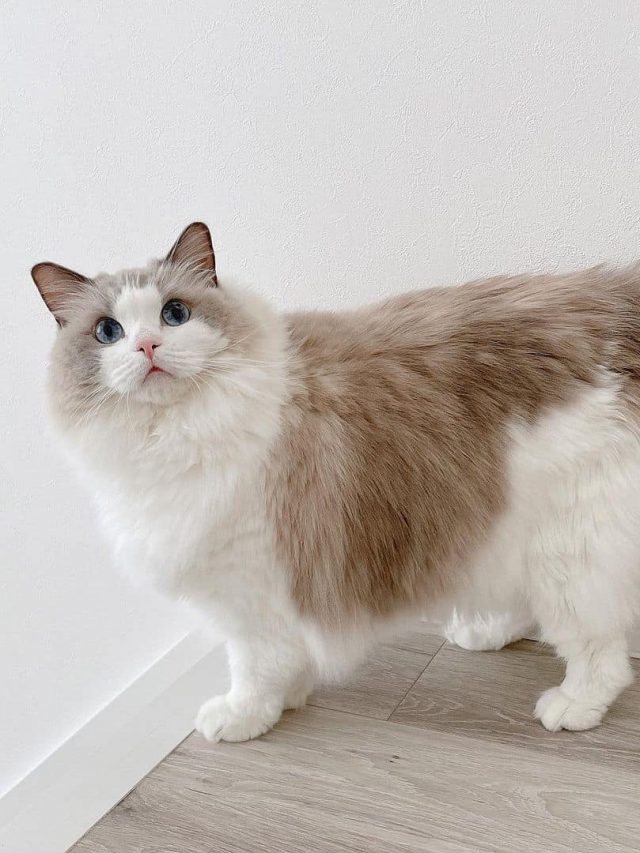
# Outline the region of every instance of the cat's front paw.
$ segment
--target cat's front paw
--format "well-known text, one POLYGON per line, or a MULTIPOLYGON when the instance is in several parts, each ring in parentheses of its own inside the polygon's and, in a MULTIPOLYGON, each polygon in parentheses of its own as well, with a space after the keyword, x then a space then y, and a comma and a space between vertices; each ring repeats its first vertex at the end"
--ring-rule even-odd
POLYGON ((535 715, 546 729, 555 733, 563 729, 573 731, 584 731, 595 727, 600 724, 607 709, 602 706, 572 699, 558 686, 545 691, 540 697, 535 707, 535 715))
POLYGON ((282 712, 282 703, 270 701, 249 700, 239 700, 223 695, 214 697, 201 706, 196 719, 195 728, 208 740, 214 742, 222 741, 237 742, 249 740, 260 736, 270 730, 278 721, 282 712))

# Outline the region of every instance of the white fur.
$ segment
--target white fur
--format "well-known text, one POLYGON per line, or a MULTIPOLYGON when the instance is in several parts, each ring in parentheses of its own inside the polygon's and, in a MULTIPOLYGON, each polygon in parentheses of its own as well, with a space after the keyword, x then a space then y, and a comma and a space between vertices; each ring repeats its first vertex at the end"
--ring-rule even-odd
POLYGON ((640 596, 640 448, 637 424, 626 421, 615 382, 604 377, 602 388, 585 390, 575 404, 544 416, 533 428, 515 423, 512 432, 510 508, 478 562, 475 585, 463 604, 467 617, 457 612, 448 629, 450 639, 466 647, 492 649, 519 638, 537 623, 542 639, 552 644, 568 664, 563 684, 544 693, 536 707, 536 714, 546 728, 555 731, 562 728, 580 730, 597 725, 613 700, 632 679, 625 639, 637 615, 640 596), (482 615, 486 609, 494 612, 488 618, 482 615))
POLYGON ((175 383, 161 374, 147 376, 149 362, 145 354, 139 350, 140 342, 149 337, 159 345, 155 353, 154 362, 158 367, 169 370, 174 377, 194 382, 215 356, 223 351, 228 343, 222 334, 200 319, 192 318, 184 325, 173 327, 161 323, 162 295, 153 283, 140 289, 132 283, 121 290, 115 305, 115 315, 126 331, 125 336, 114 344, 104 348, 101 353, 101 377, 104 385, 123 395, 135 395, 137 400, 162 403, 166 395, 171 394, 173 400, 182 388, 189 390, 189 382, 175 383))
MULTIPOLYGON (((230 693, 206 702, 198 714, 197 727, 210 740, 241 740, 257 736, 275 724, 284 708, 302 706, 312 688, 314 671, 338 672, 341 659, 356 660, 378 634, 395 626, 368 623, 341 637, 301 621, 289 596, 287 576, 278 562, 264 503, 264 474, 267 454, 278 433, 280 407, 287 400, 286 340, 280 320, 257 301, 254 309, 268 333, 261 358, 244 365, 238 360, 230 379, 209 377, 196 394, 176 395, 171 405, 150 406, 147 391, 141 391, 145 356, 130 345, 115 344, 103 365, 105 380, 126 397, 126 405, 109 407, 68 435, 90 477, 101 515, 120 562, 133 580, 151 582, 171 596, 187 599, 206 615, 215 632, 228 643, 232 679, 230 693)), ((518 637, 533 624, 539 624, 543 636, 568 661, 565 681, 542 696, 535 711, 547 729, 586 728, 597 724, 612 701, 631 678, 624 640, 637 608, 640 559, 640 452, 637 430, 620 414, 616 384, 605 377, 601 388, 584 390, 574 405, 545 415, 536 425, 512 424, 509 508, 474 561, 472 586, 459 599, 448 636, 468 648, 497 648, 518 637)), ((181 365, 186 386, 191 364, 196 383, 201 352, 224 352, 225 344, 191 322, 178 330, 165 350, 166 365, 181 365)), ((154 287, 127 289, 119 307, 136 334, 157 333, 160 298, 154 287)))
POLYGON ((469 616, 465 616, 455 608, 444 629, 444 636, 450 642, 470 651, 483 651, 500 650, 505 646, 522 638, 532 631, 533 621, 532 617, 523 607, 520 611, 515 606, 513 610, 476 612, 469 616))
MULTIPOLYGON (((273 532, 266 521, 264 502, 264 462, 278 429, 279 408, 288 391, 283 357, 286 345, 280 321, 258 300, 248 296, 242 304, 259 315, 261 324, 271 326, 261 358, 244 364, 239 356, 232 369, 207 379, 195 392, 185 396, 173 390, 172 379, 157 377, 172 404, 150 406, 143 385, 146 357, 134 347, 138 334, 159 333, 160 296, 153 286, 126 290, 115 316, 131 331, 126 339, 108 348, 102 368, 104 382, 118 391, 123 372, 131 379, 119 406, 106 407, 67 435, 69 448, 79 459, 83 472, 89 476, 101 518, 120 564, 135 583, 151 583, 172 597, 185 599, 205 614, 212 632, 227 642, 232 673, 231 693, 205 704, 198 717, 198 728, 210 739, 242 740, 263 733, 276 722, 284 708, 303 705, 312 687, 309 658, 288 592, 285 575, 274 559, 273 532)), ((180 328, 184 351, 208 347, 202 331, 191 321, 180 328)), ((228 367, 230 358, 214 339, 213 346, 222 353, 222 363, 228 367)), ((175 362, 164 362, 175 373, 175 362)))

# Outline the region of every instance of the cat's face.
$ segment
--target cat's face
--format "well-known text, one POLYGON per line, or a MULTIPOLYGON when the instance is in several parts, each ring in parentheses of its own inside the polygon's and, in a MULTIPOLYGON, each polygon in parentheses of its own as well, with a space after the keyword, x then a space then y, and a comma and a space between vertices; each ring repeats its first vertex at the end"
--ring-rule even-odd
POLYGON ((53 264, 38 264, 32 274, 41 294, 60 325, 52 363, 55 394, 65 397, 61 408, 86 414, 103 403, 169 405, 207 385, 214 376, 233 368, 234 359, 242 359, 244 342, 252 336, 245 315, 233 309, 217 282, 214 257, 208 229, 200 223, 195 223, 185 230, 166 258, 143 269, 89 279, 53 264))

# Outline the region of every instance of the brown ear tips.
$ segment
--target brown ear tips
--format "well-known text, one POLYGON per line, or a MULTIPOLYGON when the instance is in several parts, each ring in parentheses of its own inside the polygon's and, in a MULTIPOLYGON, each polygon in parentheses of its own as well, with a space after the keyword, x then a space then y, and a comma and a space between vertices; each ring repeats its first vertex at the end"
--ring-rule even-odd
POLYGON ((212 242, 210 230, 207 224, 201 221, 196 221, 191 223, 184 229, 179 238, 179 240, 189 236, 193 237, 196 235, 207 241, 212 246, 212 242))
POLYGON ((210 239, 210 231, 206 223, 200 221, 196 221, 187 226, 187 230, 193 228, 207 234, 210 239))
POLYGON ((47 297, 53 286, 55 271, 55 264, 48 262, 41 262, 34 265, 31 269, 30 274, 40 294, 49 308, 49 302, 47 297))
POLYGON ((54 309, 55 307, 55 297, 50 292, 50 287, 54 265, 48 262, 41 262, 36 264, 31 268, 30 273, 33 281, 43 301, 53 316, 59 326, 62 326, 62 321, 54 309))
POLYGON ((79 284, 85 284, 91 281, 81 274, 53 262, 41 262, 34 265, 31 269, 31 276, 38 287, 46 287, 56 284, 65 282, 79 284))
POLYGON ((211 275, 212 283, 217 286, 217 280, 215 264, 215 255, 209 228, 204 222, 196 221, 187 226, 182 232, 168 254, 167 259, 175 263, 183 263, 192 266, 197 269, 208 271, 211 275))
POLYGON ((31 268, 30 273, 33 280, 37 287, 40 288, 41 284, 40 277, 45 275, 45 268, 52 265, 47 262, 41 262, 36 264, 31 268))
POLYGON ((69 295, 90 283, 89 279, 74 271, 51 262, 41 262, 31 267, 31 276, 43 300, 55 318, 59 325, 63 325, 64 321, 62 314, 65 302, 69 295))

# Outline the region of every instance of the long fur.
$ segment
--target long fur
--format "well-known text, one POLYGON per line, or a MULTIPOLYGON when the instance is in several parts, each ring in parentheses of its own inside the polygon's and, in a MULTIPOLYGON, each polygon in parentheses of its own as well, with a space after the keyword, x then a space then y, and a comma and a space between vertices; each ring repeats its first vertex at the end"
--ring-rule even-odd
POLYGON ((565 680, 542 695, 535 711, 547 729, 586 729, 598 724, 609 705, 632 678, 625 642, 640 604, 640 271, 597 269, 567 276, 502 279, 407 294, 355 312, 278 315, 259 299, 218 281, 208 231, 199 222, 185 231, 166 258, 141 269, 87 279, 53 264, 34 267, 34 278, 61 327, 53 354, 50 381, 53 417, 90 487, 118 563, 130 574, 198 607, 228 646, 232 677, 230 693, 204 703, 196 725, 209 739, 244 740, 274 726, 284 708, 303 705, 318 675, 334 676, 349 669, 375 641, 421 613, 450 614, 446 636, 468 648, 497 648, 536 626, 568 664, 565 680), (97 343, 92 330, 104 315, 120 321, 125 337, 110 346, 97 343), (190 307, 190 320, 179 327, 162 325, 161 308, 168 299, 179 299, 190 307), (141 340, 154 341, 154 362, 167 373, 150 375, 141 340))

